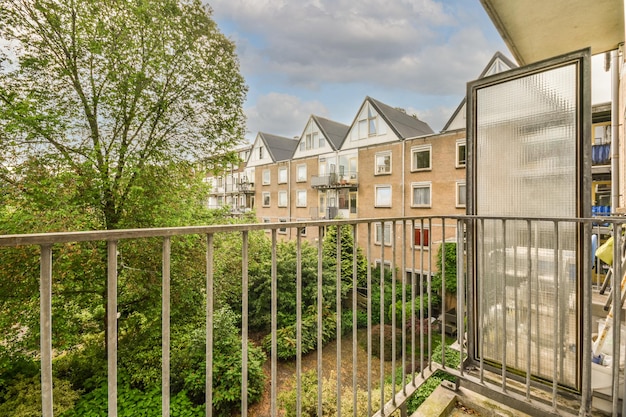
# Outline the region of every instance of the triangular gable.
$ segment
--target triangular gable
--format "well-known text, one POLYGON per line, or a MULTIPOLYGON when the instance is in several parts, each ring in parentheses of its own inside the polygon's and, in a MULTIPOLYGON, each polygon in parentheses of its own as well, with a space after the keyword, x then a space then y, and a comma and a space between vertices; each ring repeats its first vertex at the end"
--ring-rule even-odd
POLYGON ((314 156, 332 151, 336 151, 343 140, 349 128, 349 126, 317 116, 311 115, 300 138, 293 156, 295 158, 314 156))
POLYGON ((406 114, 404 110, 392 107, 385 104, 370 97, 366 97, 357 114, 341 147, 343 149, 353 148, 375 144, 400 140, 412 137, 422 136, 434 133, 432 129, 424 122, 411 115, 406 114))
MULTIPOLYGON (((506 71, 518 67, 515 63, 509 59, 500 52, 496 52, 477 79, 481 79, 491 75, 506 71)), ((443 128, 442 132, 466 128, 466 98, 463 99, 450 118, 443 128)))
POLYGON ((269 151, 268 146, 265 140, 263 132, 259 132, 256 137, 251 149, 247 164, 249 167, 256 166, 268 164, 274 162, 272 155, 269 151))

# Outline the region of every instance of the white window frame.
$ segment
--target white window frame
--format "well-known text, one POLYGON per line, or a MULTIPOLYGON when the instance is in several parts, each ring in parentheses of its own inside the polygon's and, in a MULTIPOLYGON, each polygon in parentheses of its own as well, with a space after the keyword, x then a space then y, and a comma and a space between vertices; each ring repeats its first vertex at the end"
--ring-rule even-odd
POLYGON ((384 152, 380 152, 375 154, 375 161, 374 165, 375 169, 375 175, 388 175, 392 173, 392 155, 391 151, 386 151, 384 152), (384 158, 389 157, 389 164, 387 170, 385 164, 379 165, 378 162, 378 158, 384 158))
POLYGON ((392 207, 392 186, 387 184, 383 185, 382 184, 380 185, 376 185, 375 188, 375 207, 387 208, 392 207), (379 190, 383 190, 384 189, 388 189, 389 193, 388 202, 384 201, 385 200, 381 201, 381 199, 379 195, 379 190))
POLYGON ((277 203, 278 207, 287 207, 288 205, 288 196, 287 191, 284 190, 280 190, 279 192, 278 190, 278 194, 277 199, 278 197, 277 203))
POLYGON ((424 171, 428 171, 432 170, 432 145, 428 144, 429 145, 423 145, 411 148, 411 171, 414 172, 424 171), (427 150, 429 153, 429 160, 428 167, 420 168, 416 167, 415 160, 415 154, 417 153, 426 152, 427 150))
MULTIPOLYGON (((287 229, 286 227, 282 227, 278 229, 278 233, 281 234, 287 234, 287 229)), ((287 221, 287 219, 285 218, 280 218, 277 220, 281 223, 286 223, 287 221)))
POLYGON ((296 168, 296 182, 306 182, 307 178, 307 165, 305 164, 298 164, 296 168))
POLYGON ((271 193, 269 192, 263 192, 262 195, 262 206, 265 207, 270 207, 271 205, 271 193), (267 198, 267 205, 266 202, 266 196, 267 198))
POLYGON ((296 207, 307 207, 307 190, 296 190, 296 207), (304 197, 303 201, 301 201, 301 196, 305 196, 304 197))
POLYGON ((460 139, 462 140, 457 140, 456 144, 455 157, 455 167, 458 168, 466 168, 467 152, 466 139, 460 139), (465 148, 465 159, 464 161, 460 161, 460 150, 461 146, 465 148))
POLYGON ((391 231, 392 222, 384 222, 384 228, 382 223, 379 222, 374 224, 375 228, 374 239, 374 244, 380 246, 382 242, 380 238, 382 236, 385 246, 391 246, 392 242, 391 239, 392 229, 391 231), (388 234, 387 232, 388 229, 388 234))
POLYGON ((429 181, 425 182, 416 182, 411 184, 411 207, 418 208, 428 208, 432 207, 432 183, 429 181), (428 200, 429 200, 427 204, 415 204, 415 192, 416 188, 424 189, 428 187, 429 193, 428 200))
POLYGON ((271 173, 269 169, 264 169, 262 172, 262 183, 263 185, 267 185, 271 184, 271 173))
POLYGON ((465 200, 466 200, 466 182, 467 181, 464 180, 460 181, 456 181, 456 189, 455 187, 456 193, 455 191, 456 197, 456 207, 459 208, 465 208, 466 206, 466 201, 465 201, 461 202, 461 195, 464 201, 465 200), (462 187, 463 189, 462 193, 461 191, 462 187))
POLYGON ((288 174, 287 167, 279 167, 278 170, 278 184, 284 184, 288 182, 288 174))
POLYGON ((431 235, 429 227, 425 226, 423 228, 421 224, 416 224, 414 228, 413 233, 411 240, 411 244, 413 248, 418 249, 430 250, 431 240, 431 235), (415 245, 415 231, 416 231, 419 230, 420 232, 420 242, 421 242, 424 236, 423 231, 427 231, 427 238, 428 242, 422 246, 421 244, 417 245, 416 243, 415 245))

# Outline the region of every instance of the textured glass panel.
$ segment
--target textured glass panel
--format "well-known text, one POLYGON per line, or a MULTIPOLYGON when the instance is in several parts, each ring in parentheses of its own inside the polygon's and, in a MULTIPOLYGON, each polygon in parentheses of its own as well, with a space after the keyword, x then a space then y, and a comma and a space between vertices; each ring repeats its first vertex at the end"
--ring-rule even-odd
MULTIPOLYGON (((552 221, 517 221, 485 220, 477 237, 479 318, 482 329, 482 351, 478 353, 486 360, 525 373, 529 368, 532 375, 551 381, 556 374, 559 383, 573 387, 577 385, 577 360, 576 224, 561 222, 558 226, 552 221)), ((577 217, 577 84, 578 68, 575 63, 478 89, 476 97, 476 214, 481 216, 552 217, 577 217)))

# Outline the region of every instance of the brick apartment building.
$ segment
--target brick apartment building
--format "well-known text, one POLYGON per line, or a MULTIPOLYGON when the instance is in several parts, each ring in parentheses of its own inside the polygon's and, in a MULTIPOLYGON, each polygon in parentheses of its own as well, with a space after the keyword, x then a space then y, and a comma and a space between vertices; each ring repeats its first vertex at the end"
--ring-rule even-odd
MULTIPOLYGON (((357 111, 354 120, 348 125, 313 115, 309 117, 301 134, 293 138, 259 132, 252 144, 239 150, 243 162, 238 166, 231 166, 220 175, 211 176, 208 180, 215 185, 209 198, 209 206, 229 205, 235 214, 253 210, 260 222, 283 222, 318 219, 349 218, 389 219, 396 217, 465 214, 465 99, 458 107, 440 133, 436 133, 423 121, 401 109, 393 107, 367 96, 357 111)), ((430 235, 440 236, 443 225, 434 220, 416 223, 413 230, 404 231, 413 236, 417 269, 430 272, 439 242, 430 242, 430 235)), ((399 242, 402 238, 401 226, 382 221, 375 223, 372 238, 375 262, 381 262, 381 250, 385 265, 391 263, 393 236, 399 242)), ((500 53, 496 53, 479 78, 512 68, 516 65, 500 53)), ((318 227, 299 231, 303 237, 312 242, 319 240, 318 227)), ((358 245, 365 248, 367 244, 367 230, 364 226, 357 231, 358 245)), ((446 240, 456 240, 456 224, 446 224, 446 240)), ((284 239, 294 239, 296 231, 285 227, 278 236, 284 239)), ((403 254, 396 250, 396 265, 400 267, 403 254)))

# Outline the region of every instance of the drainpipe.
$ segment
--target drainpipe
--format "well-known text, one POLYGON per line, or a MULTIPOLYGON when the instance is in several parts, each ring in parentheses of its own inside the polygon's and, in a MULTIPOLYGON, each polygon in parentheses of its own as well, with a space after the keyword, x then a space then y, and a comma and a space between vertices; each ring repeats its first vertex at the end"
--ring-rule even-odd
POLYGON ((611 114, 611 147, 612 151, 611 160, 611 211, 615 213, 620 206, 620 186, 619 181, 620 177, 619 166, 619 150, 620 146, 619 141, 619 80, 619 71, 618 50, 611 51, 611 85, 612 95, 611 114))
POLYGON ((402 160, 401 183, 401 190, 402 200, 401 217, 405 217, 405 199, 406 201, 405 194, 405 158, 406 144, 406 140, 402 140, 402 160))

